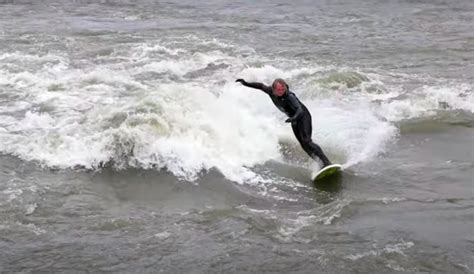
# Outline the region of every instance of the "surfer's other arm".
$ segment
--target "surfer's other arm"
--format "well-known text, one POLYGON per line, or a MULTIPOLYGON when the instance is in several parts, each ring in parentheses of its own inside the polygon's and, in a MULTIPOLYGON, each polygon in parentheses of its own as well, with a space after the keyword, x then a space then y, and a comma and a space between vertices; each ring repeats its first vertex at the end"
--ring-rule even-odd
POLYGON ((261 90, 266 93, 269 94, 273 93, 272 92, 272 88, 270 86, 266 86, 265 84, 257 82, 247 82, 243 79, 238 79, 234 82, 238 82, 247 87, 248 87, 261 90))

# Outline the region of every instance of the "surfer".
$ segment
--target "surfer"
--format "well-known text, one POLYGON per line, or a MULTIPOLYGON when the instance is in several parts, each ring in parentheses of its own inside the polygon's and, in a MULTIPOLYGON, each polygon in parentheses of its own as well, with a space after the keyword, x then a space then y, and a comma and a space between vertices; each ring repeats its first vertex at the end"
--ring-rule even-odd
POLYGON ((270 96, 271 99, 277 108, 289 117, 285 122, 287 123, 291 123, 293 132, 303 149, 311 158, 316 159, 317 156, 322 162, 324 167, 331 165, 331 163, 322 150, 319 145, 315 144, 311 139, 312 133, 312 126, 311 115, 307 108, 299 100, 293 92, 289 91, 289 86, 283 79, 275 79, 271 87, 258 82, 247 82, 243 79, 237 79, 236 81, 247 87, 261 90, 270 96))

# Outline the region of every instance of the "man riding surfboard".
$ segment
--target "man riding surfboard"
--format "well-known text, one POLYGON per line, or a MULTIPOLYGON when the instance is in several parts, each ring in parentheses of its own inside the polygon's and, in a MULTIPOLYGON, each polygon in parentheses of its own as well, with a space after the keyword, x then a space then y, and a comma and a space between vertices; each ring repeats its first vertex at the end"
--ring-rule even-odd
POLYGON ((293 92, 289 91, 289 86, 283 79, 275 79, 271 87, 258 82, 247 82, 243 79, 237 79, 236 81, 247 87, 261 90, 270 96, 271 99, 277 108, 289 117, 285 122, 290 123, 297 139, 303 149, 311 158, 316 159, 317 156, 323 163, 323 168, 332 164, 323 152, 319 145, 318 145, 312 141, 312 119, 310 113, 306 107, 296 96, 293 92))

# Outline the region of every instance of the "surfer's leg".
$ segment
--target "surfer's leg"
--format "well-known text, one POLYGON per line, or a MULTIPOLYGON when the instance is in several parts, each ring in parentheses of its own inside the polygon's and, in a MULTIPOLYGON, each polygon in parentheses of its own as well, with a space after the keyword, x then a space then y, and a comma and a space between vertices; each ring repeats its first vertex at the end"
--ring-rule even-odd
POLYGON ((305 134, 301 120, 300 120, 295 123, 292 123, 292 128, 295 135, 295 136, 303 149, 310 157, 314 159, 315 158, 314 155, 312 155, 310 147, 308 146, 308 142, 304 140, 305 138, 305 134))
POLYGON ((307 146, 309 146, 312 154, 316 155, 323 163, 323 166, 327 166, 332 164, 325 154, 323 152, 320 146, 310 140, 310 141, 307 142, 307 146))
POLYGON ((301 126, 299 126, 298 122, 290 124, 292 125, 292 129, 295 135, 295 136, 300 144, 302 145, 302 138, 303 132, 302 134, 301 126))
POLYGON ((311 137, 312 133, 312 127, 311 116, 309 112, 305 112, 299 121, 298 120, 293 129, 295 134, 302 147, 309 156, 314 159, 317 157, 323 162, 323 166, 331 165, 331 163, 327 157, 322 150, 320 146, 313 142, 311 137), (298 132, 298 135, 295 133, 298 132))
POLYGON ((312 150, 307 141, 304 141, 304 133, 303 128, 300 121, 299 121, 295 123, 292 123, 292 128, 295 135, 295 136, 303 149, 311 158, 315 159, 316 156, 312 153, 312 150))

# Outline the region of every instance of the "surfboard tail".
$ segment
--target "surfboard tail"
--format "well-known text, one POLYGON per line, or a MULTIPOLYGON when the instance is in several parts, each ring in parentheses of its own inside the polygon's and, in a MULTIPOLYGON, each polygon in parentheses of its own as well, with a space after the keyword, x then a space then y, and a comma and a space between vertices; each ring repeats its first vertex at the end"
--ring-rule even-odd
POLYGON ((313 178, 313 181, 316 181, 333 175, 339 173, 342 169, 342 165, 338 164, 332 164, 334 165, 329 165, 320 170, 313 178))

